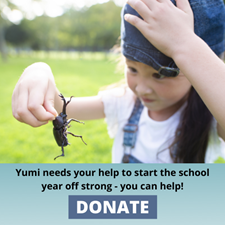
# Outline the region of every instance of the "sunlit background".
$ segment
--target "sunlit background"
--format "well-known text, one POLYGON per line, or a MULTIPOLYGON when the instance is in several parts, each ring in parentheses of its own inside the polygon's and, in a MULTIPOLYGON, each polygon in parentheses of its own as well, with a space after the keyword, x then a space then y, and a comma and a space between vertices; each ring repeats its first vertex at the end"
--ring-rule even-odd
POLYGON ((6 60, 7 54, 13 51, 32 50, 37 51, 41 50, 48 51, 54 50, 55 51, 76 51, 107 51, 115 44, 119 35, 120 25, 120 13, 122 5, 125 3, 125 0, 81 0, 77 1, 71 0, 0 0, 0 50, 3 60, 6 60))
POLYGON ((56 143, 53 134, 53 127, 52 122, 38 128, 34 128, 19 122, 12 116, 11 101, 12 92, 20 76, 26 67, 36 62, 41 61, 47 63, 52 69, 57 87, 64 96, 74 96, 79 97, 97 95, 100 88, 117 82, 123 78, 123 74, 116 72, 118 54, 113 50, 119 43, 121 17, 120 16, 121 10, 124 0, 55 0, 0 0, 0 84, 1 96, 0 107, 1 111, 0 124, 0 163, 111 163, 111 152, 113 140, 109 138, 105 120, 85 121, 85 125, 73 124, 69 131, 77 135, 82 135, 86 145, 78 138, 68 137, 70 145, 65 148, 65 157, 61 157, 54 161, 54 157, 60 154, 61 149, 56 143))
MULTIPOLYGON (((71 0, 20 0, 1 0, 0 2, 1 16, 8 19, 12 22, 18 24, 24 17, 31 20, 35 18, 37 16, 41 16, 44 14, 51 17, 55 17, 60 16, 67 10, 72 7, 79 10, 85 7, 89 7, 95 4, 100 4, 108 2, 110 0, 81 0, 77 1, 71 0), (10 4, 12 4, 16 7, 10 7, 10 4)), ((125 0, 114 0, 115 4, 119 6, 121 6, 124 4, 125 0)))

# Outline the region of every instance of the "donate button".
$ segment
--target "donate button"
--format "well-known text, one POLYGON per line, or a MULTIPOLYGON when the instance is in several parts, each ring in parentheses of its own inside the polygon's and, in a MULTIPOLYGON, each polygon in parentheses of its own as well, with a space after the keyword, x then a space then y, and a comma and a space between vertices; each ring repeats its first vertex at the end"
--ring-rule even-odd
POLYGON ((157 219, 157 195, 138 195, 134 196, 126 195, 125 196, 119 195, 70 195, 69 198, 69 219, 157 219))

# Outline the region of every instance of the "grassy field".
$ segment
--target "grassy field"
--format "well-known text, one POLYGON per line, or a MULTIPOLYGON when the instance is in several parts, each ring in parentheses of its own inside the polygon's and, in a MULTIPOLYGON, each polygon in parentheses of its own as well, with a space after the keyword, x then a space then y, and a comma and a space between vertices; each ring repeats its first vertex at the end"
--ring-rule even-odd
POLYGON ((16 121, 13 117, 11 111, 11 98, 14 87, 21 74, 26 67, 34 62, 43 61, 49 64, 52 69, 58 89, 66 96, 87 96, 96 95, 101 87, 117 81, 121 79, 123 75, 115 73, 115 57, 107 57, 103 54, 85 54, 81 55, 62 53, 63 54, 49 53, 40 53, 38 54, 14 56, 9 57, 8 62, 4 63, 0 62, 0 84, 1 96, 0 107, 1 111, 0 124, 0 138, 1 142, 0 147, 0 163, 111 163, 111 149, 113 141, 108 136, 106 124, 104 120, 86 121, 85 125, 73 123, 70 131, 75 134, 82 135, 87 145, 86 147, 80 139, 69 136, 69 141, 71 145, 65 148, 66 157, 61 157, 54 161, 54 157, 61 154, 61 149, 57 145, 54 139, 52 131, 53 126, 51 122, 44 126, 38 128, 34 128, 16 121))

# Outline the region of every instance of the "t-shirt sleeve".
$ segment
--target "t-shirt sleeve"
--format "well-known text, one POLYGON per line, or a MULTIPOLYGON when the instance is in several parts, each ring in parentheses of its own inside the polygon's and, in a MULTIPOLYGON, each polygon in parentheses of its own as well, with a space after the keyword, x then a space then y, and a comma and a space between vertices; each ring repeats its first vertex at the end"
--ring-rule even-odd
POLYGON ((101 97, 104 107, 104 112, 106 117, 105 120, 107 124, 108 133, 111 138, 115 138, 117 132, 119 128, 119 124, 122 123, 120 122, 128 119, 130 114, 131 113, 134 102, 134 95, 133 95, 131 90, 124 87, 117 87, 119 88, 115 88, 107 90, 101 91, 97 94, 101 96, 101 97))

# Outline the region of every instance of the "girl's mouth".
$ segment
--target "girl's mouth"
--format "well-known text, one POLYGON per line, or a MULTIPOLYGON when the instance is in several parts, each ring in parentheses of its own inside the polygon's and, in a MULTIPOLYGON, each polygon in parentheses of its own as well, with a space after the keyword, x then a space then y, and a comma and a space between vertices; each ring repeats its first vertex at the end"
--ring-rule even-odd
POLYGON ((156 100, 145 98, 141 98, 142 101, 146 103, 150 103, 156 100))

